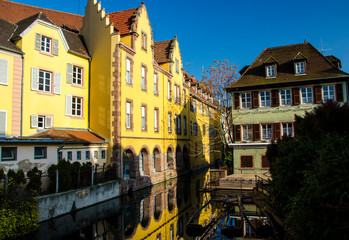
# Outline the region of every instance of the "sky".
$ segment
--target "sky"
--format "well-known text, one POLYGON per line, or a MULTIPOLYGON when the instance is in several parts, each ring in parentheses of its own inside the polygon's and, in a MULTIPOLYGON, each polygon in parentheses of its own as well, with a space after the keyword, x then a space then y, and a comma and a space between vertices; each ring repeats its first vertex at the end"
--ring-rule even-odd
MULTIPOLYGON (((202 69, 207 70, 214 60, 222 60, 226 59, 232 64, 237 65, 239 70, 246 65, 250 65, 259 54, 266 48, 291 44, 302 43, 306 40, 319 50, 324 49, 323 55, 334 55, 342 61, 342 70, 349 73, 349 0, 333 0, 329 1, 319 0, 304 0, 282 1, 271 0, 267 1, 255 0, 144 0, 153 30, 154 41, 161 41, 171 39, 176 35, 178 37, 184 70, 198 79, 202 79, 202 69)), ((61 0, 57 1, 43 0, 11 0, 20 3, 83 15, 88 0, 61 0)), ((100 0, 107 13, 138 7, 142 1, 134 0, 100 0)))

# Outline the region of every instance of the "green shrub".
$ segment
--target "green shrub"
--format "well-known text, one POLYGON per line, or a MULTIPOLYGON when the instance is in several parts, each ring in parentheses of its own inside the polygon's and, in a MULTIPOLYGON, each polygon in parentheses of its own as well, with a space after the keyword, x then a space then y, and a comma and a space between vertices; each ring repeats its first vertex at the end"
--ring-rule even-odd
POLYGON ((39 194, 41 191, 41 184, 42 184, 41 180, 41 176, 42 172, 36 167, 34 167, 34 168, 27 172, 27 176, 28 176, 30 180, 26 187, 28 190, 32 190, 39 194))

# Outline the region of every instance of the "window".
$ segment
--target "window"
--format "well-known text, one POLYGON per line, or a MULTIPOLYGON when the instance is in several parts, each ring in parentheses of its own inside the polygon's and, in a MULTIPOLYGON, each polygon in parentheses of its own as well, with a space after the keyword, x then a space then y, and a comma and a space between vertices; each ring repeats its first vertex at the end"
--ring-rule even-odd
POLYGON ((243 168, 253 168, 253 156, 249 156, 243 155, 241 156, 240 157, 240 167, 243 168))
POLYGON ((269 166, 269 162, 266 156, 264 155, 262 155, 261 158, 261 167, 264 169, 269 169, 270 165, 269 166))
POLYGON ((34 147, 34 159, 46 159, 47 157, 47 147, 34 147))
POLYGON ((159 94, 158 89, 158 74, 154 73, 154 94, 157 95, 159 94))
POLYGON ((260 99, 261 107, 270 107, 270 92, 268 91, 262 91, 264 92, 260 92, 260 99))
POLYGON ((183 116, 183 121, 184 127, 183 125, 184 132, 183 130, 184 135, 187 135, 187 121, 186 116, 183 116))
POLYGON ((82 98, 78 97, 72 97, 72 116, 76 116, 81 117, 82 115, 82 98))
POLYGON ((126 128, 129 129, 133 129, 133 104, 131 100, 127 100, 126 103, 126 128))
POLYGON ((252 125, 243 125, 242 128, 242 139, 245 141, 251 141, 252 139, 253 130, 252 125))
POLYGON ((106 151, 105 150, 101 150, 101 159, 105 159, 106 157, 106 151))
POLYGON ((153 154, 153 170, 155 173, 156 169, 156 152, 154 149, 153 154))
POLYGON ((175 97, 174 95, 175 100, 174 98, 175 103, 180 104, 181 103, 180 96, 180 87, 179 86, 175 84, 175 93, 174 91, 175 97))
POLYGON ((168 132, 171 133, 172 133, 172 114, 170 111, 168 114, 168 132))
POLYGON ((41 42, 40 44, 41 48, 40 46, 41 51, 48 53, 51 53, 51 43, 52 39, 44 36, 42 34, 41 36, 41 42))
POLYGON ((131 85, 132 84, 131 71, 131 59, 127 58, 126 59, 126 83, 131 85))
POLYGON ((81 151, 77 151, 77 155, 76 158, 77 160, 81 160, 81 151))
POLYGON ((203 124, 202 129, 202 135, 205 136, 206 134, 206 126, 207 125, 203 124))
POLYGON ((98 151, 96 151, 98 150, 94 151, 94 159, 98 159, 98 151))
POLYGON ((8 85, 8 71, 9 61, 6 59, 4 59, 0 58, 0 84, 3 85, 8 85))
POLYGON ((291 123, 282 123, 282 136, 286 135, 287 136, 293 137, 293 124, 291 123))
POLYGON ((176 69, 176 73, 179 73, 179 63, 178 59, 175 59, 176 69))
POLYGON ((147 107, 146 105, 142 105, 141 108, 141 127, 142 131, 146 131, 147 129, 147 116, 146 118, 147 112, 147 107))
POLYGON ((265 140, 271 140, 272 138, 272 125, 270 124, 262 124, 262 139, 265 140))
POLYGON ((62 160, 63 158, 63 154, 60 150, 58 153, 58 160, 62 160))
POLYGON ((175 238, 174 233, 174 226, 175 225, 171 224, 170 229, 170 240, 174 240, 175 239, 174 236, 175 238))
POLYGON ((86 151, 85 154, 85 158, 86 160, 90 160, 90 151, 86 151))
POLYGON ((141 150, 139 157, 139 168, 140 174, 143 174, 144 170, 144 155, 142 151, 141 150))
POLYGON ((280 90, 281 105, 291 105, 291 90, 289 89, 285 90, 280 90))
POLYGON ((147 69, 145 65, 142 65, 141 68, 141 88, 142 90, 146 90, 147 88, 147 81, 146 77, 147 73, 147 69))
POLYGON ((171 101, 172 100, 171 93, 171 82, 172 81, 168 80, 167 89, 168 100, 171 101))
POLYGON ((145 209, 144 204, 144 199, 142 199, 140 203, 140 220, 139 220, 141 224, 144 218, 144 213, 145 209))
POLYGON ((323 94, 323 102, 326 102, 328 100, 335 100, 335 97, 334 86, 332 85, 328 86, 322 86, 323 94))
POLYGON ((312 92, 312 88, 310 87, 306 88, 301 88, 301 94, 302 104, 312 104, 313 100, 312 92))
POLYGON ((295 65, 295 74, 298 75, 304 74, 306 73, 305 68, 305 63, 304 61, 302 62, 296 62, 295 65))
POLYGON ((193 135, 196 136, 198 135, 198 126, 197 122, 194 122, 193 125, 193 135))
POLYGON ((144 32, 142 32, 141 35, 141 45, 142 49, 147 50, 147 34, 144 32))
POLYGON ((78 85, 82 85, 82 71, 83 71, 81 67, 73 66, 73 77, 72 81, 73 83, 78 85))
POLYGON ((51 72, 43 71, 44 70, 39 70, 39 74, 38 89, 39 91, 50 92, 51 92, 52 74, 51 72))
POLYGON ((1 161, 12 161, 17 160, 17 147, 2 147, 1 150, 1 161))
POLYGON ((266 74, 267 78, 277 77, 276 76, 276 65, 269 65, 267 66, 266 67, 266 74))
POLYGON ((51 128, 53 125, 53 117, 51 116, 45 116, 35 115, 31 115, 31 128, 35 128, 42 129, 51 128))
POLYGON ((240 94, 241 98, 241 107, 244 108, 250 108, 251 106, 251 93, 242 93, 240 94))
POLYGON ((155 108, 154 111, 154 130, 155 132, 159 132, 159 112, 158 108, 155 108))
POLYGON ((176 134, 181 134, 181 117, 180 115, 176 115, 175 118, 175 130, 176 134))
POLYGON ((72 161, 72 151, 68 151, 67 154, 67 159, 68 161, 72 161))
POLYGON ((186 107, 186 91, 187 90, 183 89, 183 106, 186 107))

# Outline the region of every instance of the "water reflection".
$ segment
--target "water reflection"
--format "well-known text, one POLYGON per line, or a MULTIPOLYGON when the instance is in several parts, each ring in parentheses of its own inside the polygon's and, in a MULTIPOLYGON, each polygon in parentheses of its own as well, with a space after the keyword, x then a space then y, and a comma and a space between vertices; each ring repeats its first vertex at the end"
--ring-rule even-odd
MULTIPOLYGON (((185 229, 186 225, 193 214, 201 207, 211 199, 211 194, 201 192, 200 189, 204 187, 209 178, 209 169, 205 171, 176 179, 144 189, 132 193, 79 211, 75 214, 71 214, 42 223, 37 233, 36 239, 138 239, 167 239, 171 240, 178 239, 194 239, 187 236, 185 229)), ((215 204, 211 204, 205 207, 195 222, 205 227, 216 215, 217 217, 223 205, 215 204)), ((224 239, 216 237, 220 234, 216 226, 207 236, 224 239)), ((219 196, 214 196, 215 198, 226 197, 228 193, 223 193, 219 196)), ((249 229, 245 229, 245 233, 252 236, 249 229)), ((238 223, 239 219, 234 220, 238 223)))

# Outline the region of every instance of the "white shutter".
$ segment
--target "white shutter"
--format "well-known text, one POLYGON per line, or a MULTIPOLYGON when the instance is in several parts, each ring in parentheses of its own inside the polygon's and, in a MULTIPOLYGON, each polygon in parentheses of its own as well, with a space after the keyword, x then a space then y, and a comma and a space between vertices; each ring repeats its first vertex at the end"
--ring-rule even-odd
POLYGON ((41 40, 41 35, 37 33, 36 32, 35 39, 35 50, 39 50, 40 51, 41 50, 40 46, 41 40))
POLYGON ((31 78, 31 90, 38 90, 38 83, 39 73, 39 69, 37 68, 32 67, 31 78))
POLYGON ((66 114, 67 116, 71 116, 72 114, 72 95, 66 95, 66 114))
POLYGON ((54 94, 61 94, 61 75, 60 73, 56 73, 55 71, 54 76, 54 94))
POLYGON ((3 111, 0 111, 0 135, 6 135, 6 128, 7 126, 6 127, 7 123, 6 125, 7 116, 7 112, 3 111))
POLYGON ((38 115, 31 115, 31 128, 38 128, 38 115))
POLYGON ((45 128, 52 128, 53 124, 53 117, 51 116, 45 116, 45 128))
POLYGON ((73 81, 73 65, 69 63, 67 65, 67 78, 66 82, 68 83, 72 83, 73 81))
POLYGON ((59 56, 58 55, 59 51, 59 47, 58 49, 59 45, 59 41, 57 39, 53 39, 53 55, 59 56))
POLYGON ((0 59, 0 84, 8 85, 8 60, 6 59, 0 59))

